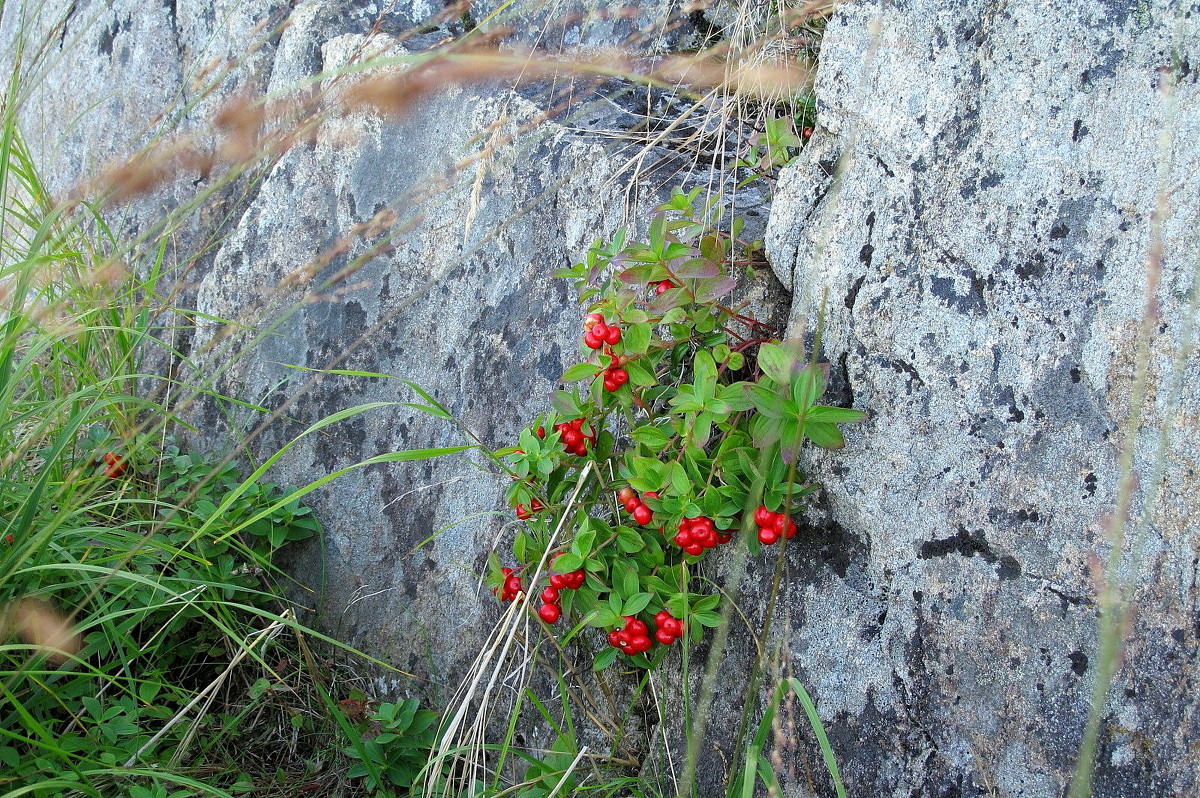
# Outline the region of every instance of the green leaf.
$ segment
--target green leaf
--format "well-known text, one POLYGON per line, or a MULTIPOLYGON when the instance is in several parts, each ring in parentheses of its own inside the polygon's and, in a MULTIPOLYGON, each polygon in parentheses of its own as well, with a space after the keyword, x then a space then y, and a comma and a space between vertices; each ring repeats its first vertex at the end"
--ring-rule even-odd
POLYGON ((778 383, 786 385, 792 383, 792 375, 799 370, 801 362, 793 352, 786 349, 781 345, 768 343, 760 346, 758 356, 758 365, 766 375, 778 383))
POLYGON ((706 627, 713 628, 719 627, 723 622, 720 614, 710 611, 699 611, 691 614, 690 618, 701 625, 706 627))
POLYGON ((599 607, 588 614, 585 623, 590 626, 605 628, 620 625, 622 620, 620 615, 605 607, 599 607))
POLYGON ((685 469, 679 462, 672 462, 670 465, 670 471, 671 487, 673 492, 680 495, 686 495, 690 493, 692 485, 685 469))
POLYGON ((805 435, 817 446, 828 449, 838 449, 845 447, 845 440, 839 428, 834 424, 820 421, 816 422, 808 421, 804 427, 805 435))
POLYGON ((613 563, 613 576, 615 585, 622 600, 628 599, 640 592, 640 581, 636 569, 626 561, 617 558, 613 563))
POLYGON ((845 408, 822 406, 813 406, 806 412, 806 422, 818 421, 838 424, 859 422, 866 418, 866 413, 859 410, 845 408))
POLYGON ((641 535, 636 531, 628 527, 619 527, 617 535, 617 544, 619 549, 625 553, 635 553, 641 550, 645 547, 645 543, 641 535))
POLYGON ((647 592, 642 592, 634 594, 625 600, 622 611, 623 616, 635 615, 645 609, 649 604, 652 598, 652 594, 647 592))
POLYGON ((751 409, 754 405, 754 401, 749 392, 753 384, 746 382, 737 382, 720 388, 717 393, 717 398, 726 404, 728 411, 737 412, 751 409))
POLYGON ((713 396, 715 392, 716 372, 716 365, 712 356, 707 349, 699 349, 696 353, 694 359, 694 379, 697 397, 703 399, 713 396))
POLYGON ((745 392, 757 411, 768 418, 777 419, 781 417, 782 413, 783 398, 777 390, 771 386, 761 383, 746 384, 745 392))
POLYGON ((597 655, 592 666, 594 671, 600 671, 609 667, 621 652, 616 648, 609 646, 597 655))
POLYGON ((800 408, 812 407, 824 392, 826 386, 828 365, 810 364, 802 371, 797 379, 791 385, 792 398, 800 408))
POLYGON ((666 448, 670 442, 672 437, 669 432, 660 427, 649 424, 644 424, 633 429, 631 435, 635 442, 648 447, 653 451, 660 451, 666 448))
POLYGON ((561 573, 568 573, 580 569, 583 565, 583 558, 571 552, 562 554, 554 561, 553 568, 554 572, 561 573))
POLYGON ((630 360, 624 367, 629 375, 631 383, 636 386, 643 387, 649 387, 657 384, 657 380, 647 359, 643 357, 630 360))
POLYGON ((585 519, 583 527, 580 532, 577 533, 574 546, 581 558, 587 558, 593 549, 597 532, 585 519))
POLYGON ((629 324, 622 332, 622 344, 627 355, 642 355, 648 351, 652 332, 650 323, 629 324))
POLYGON ((602 366, 592 363, 580 363, 572 366, 567 369, 560 378, 560 382, 573 382, 581 380, 593 378, 603 370, 602 366))

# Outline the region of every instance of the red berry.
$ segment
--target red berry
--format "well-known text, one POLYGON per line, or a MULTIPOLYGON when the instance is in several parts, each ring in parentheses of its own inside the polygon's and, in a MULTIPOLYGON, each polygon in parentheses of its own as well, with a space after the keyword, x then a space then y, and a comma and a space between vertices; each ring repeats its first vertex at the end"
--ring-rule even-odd
POLYGON ((582 429, 583 424, 585 420, 584 418, 578 418, 571 420, 568 424, 570 428, 579 431, 582 429))
POLYGON ((760 505, 756 510, 754 514, 754 521, 760 527, 769 525, 776 514, 767 509, 765 505, 760 505))
POLYGON ((693 541, 691 533, 681 527, 680 531, 673 539, 676 545, 685 548, 692 545, 693 541))
POLYGON ((545 426, 539 425, 537 428, 535 433, 538 438, 545 438, 546 434, 545 426))
POLYGON ((688 554, 693 555, 699 555, 703 553, 705 548, 704 546, 698 543, 693 544, 684 547, 684 551, 688 554))
POLYGON ((629 376, 627 371, 622 368, 616 368, 609 372, 612 380, 618 387, 625 384, 629 381, 629 376))
POLYGON ((622 640, 624 640, 624 636, 622 631, 614 630, 609 633, 608 640, 610 645, 615 648, 622 648, 622 640))
POLYGON ((646 525, 652 522, 652 511, 644 504, 639 504, 632 512, 633 517, 636 522, 641 525, 646 525))
POLYGON ((655 291, 656 295, 660 295, 665 292, 675 287, 671 280, 664 280, 659 282, 655 286, 655 291))
POLYGON ((655 638, 661 645, 669 645, 673 643, 676 637, 661 629, 655 632, 655 638))
POLYGON ((627 512, 632 514, 639 506, 643 506, 641 500, 635 495, 624 501, 624 506, 627 512))
POLYGON ((656 492, 650 491, 652 492, 647 492, 643 494, 643 498, 647 498, 658 499, 660 495, 656 492))
POLYGON ((650 649, 652 645, 650 637, 645 633, 632 637, 630 641, 630 650, 635 653, 644 653, 650 649))
POLYGON ((810 139, 814 132, 813 127, 807 126, 802 129, 801 136, 804 140, 810 139))
POLYGON ((606 373, 606 375, 603 380, 603 386, 606 391, 610 392, 614 392, 618 390, 620 386, 606 373))
POLYGON ((5 535, 5 543, 11 546, 14 542, 14 535, 10 533, 5 535))
POLYGON ((665 631, 673 637, 680 637, 683 632, 683 625, 681 621, 672 617, 670 617, 661 623, 659 627, 661 630, 665 631))
POLYGON ((106 465, 104 472, 105 476, 109 478, 115 478, 120 476, 125 473, 126 467, 123 458, 112 452, 108 452, 103 455, 103 460, 106 465))
POLYGON ((655 614, 655 622, 661 626, 664 620, 672 618, 672 617, 668 610, 664 609, 655 614))
POLYGON ((597 339, 600 339, 602 343, 608 334, 609 327, 602 321, 598 321, 589 331, 589 334, 597 339))
POLYGON ((523 504, 518 504, 516 507, 516 517, 520 520, 524 520, 528 519, 532 514, 527 510, 523 504))
POLYGON ((631 487, 627 486, 621 489, 617 494, 618 499, 625 505, 631 498, 636 498, 637 495, 631 487))
POLYGON ((541 601, 547 604, 557 604, 560 598, 560 594, 559 590, 552 586, 545 588, 541 594, 541 601))
POLYGON ((565 574, 552 573, 549 578, 550 584, 553 589, 561 590, 565 588, 569 587, 569 576, 565 574))
POLYGON ((584 569, 579 569, 566 575, 569 578, 568 587, 572 589, 577 589, 581 588, 585 580, 586 576, 584 569))
POLYGON ((633 616, 625 616, 626 624, 625 629, 632 635, 646 635, 648 632, 648 627, 643 621, 633 616))
POLYGON ((765 545, 773 545, 779 540, 779 533, 770 527, 759 528, 758 537, 759 541, 765 545))
POLYGON ((588 348, 595 350, 600 348, 603 344, 603 339, 596 336, 591 331, 585 334, 583 341, 588 348))
POLYGON ((539 607, 538 614, 541 619, 548 624, 552 624, 558 621, 561 616, 561 610, 558 605, 547 603, 539 607))
POLYGON ((621 330, 615 325, 613 325, 608 327, 603 337, 606 343, 610 345, 615 345, 619 343, 621 339, 621 330))
POLYGON ((772 520, 770 527, 777 535, 783 535, 790 540, 796 534, 797 528, 795 522, 790 518, 782 513, 778 513, 772 520))

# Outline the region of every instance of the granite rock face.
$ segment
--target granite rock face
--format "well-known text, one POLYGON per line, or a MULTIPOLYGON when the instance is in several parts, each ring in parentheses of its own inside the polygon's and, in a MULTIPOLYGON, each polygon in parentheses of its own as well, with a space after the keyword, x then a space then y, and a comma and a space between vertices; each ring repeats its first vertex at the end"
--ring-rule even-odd
MULTIPOLYGON (((1196 791, 1195 656, 1200 643, 1196 509, 1200 362, 1173 362, 1189 328, 1200 208, 1200 9, 1179 3, 916 1, 842 4, 827 27, 818 90, 820 129, 797 163, 785 172, 771 210, 767 254, 793 299, 793 333, 809 333, 825 295, 824 348, 841 402, 869 411, 870 421, 849 431, 849 447, 806 462, 825 490, 804 534, 789 547, 777 629, 782 673, 798 675, 815 697, 852 796, 1061 795, 1072 774, 1095 671, 1099 580, 1122 578, 1138 609, 1101 733, 1097 795, 1182 795, 1196 791), (1158 199, 1162 256, 1144 410, 1128 427, 1158 199), (1124 447, 1133 446, 1138 489, 1119 577, 1106 569, 1124 447)), ((410 379, 429 390, 489 446, 506 444, 539 411, 578 344, 579 314, 565 283, 549 276, 621 224, 637 224, 672 185, 705 184, 690 157, 670 154, 638 184, 612 179, 630 156, 608 133, 645 129, 645 99, 615 82, 510 88, 485 84, 438 92, 402 118, 334 112, 280 157, 220 188, 173 241, 181 258, 200 251, 186 289, 199 311, 252 326, 262 340, 249 356, 228 358, 242 339, 211 323, 181 343, 220 390, 282 413, 252 444, 261 457, 331 412, 366 402, 410 402, 414 394, 398 380, 315 374, 302 369, 348 369, 410 379), (382 229, 402 231, 383 247, 382 229)), ((311 77, 345 65, 362 50, 412 55, 487 19, 502 3, 475 3, 470 18, 435 18, 441 4, 336 2, 73 2, 30 14, 7 2, 0 15, 8 65, 17 32, 47 43, 45 70, 24 101, 22 117, 54 191, 65 193, 100 166, 174 130, 215 143, 214 115, 230 98, 267 92, 287 98, 311 77), (196 89, 224 65, 234 66, 209 95, 196 89)), ((471 454, 416 464, 391 463, 352 472, 315 497, 327 539, 292 551, 291 571, 320 593, 299 595, 321 627, 406 670, 445 679, 444 700, 496 615, 475 574, 512 519, 500 502, 504 485, 471 454)), ((541 38, 517 26, 507 46, 600 48, 630 43, 644 55, 693 46, 733 19, 721 4, 668 26, 649 2, 624 15, 616 4, 570 3, 537 11, 565 21, 541 38)), ((271 478, 301 484, 383 451, 461 444, 461 430, 409 408, 392 404, 301 439, 271 478)), ((734 628, 709 729, 713 742, 728 744, 740 718, 751 640, 734 628)), ((121 230, 144 235, 169 209, 184 208, 212 176, 185 169, 125 208, 121 230)), ((829 792, 811 744, 779 751, 793 793, 829 792)), ((750 623, 762 622, 773 562, 753 561, 739 590, 750 623)), ((199 412, 210 442, 254 427, 260 417, 209 404, 199 412)), ((706 756, 701 794, 717 794, 725 777, 722 757, 706 756)), ((767 316, 779 293, 758 286, 758 310, 767 316)), ((741 194, 743 211, 764 213, 761 195, 741 194)))
POLYGON ((1191 302, 1200 261, 1200 6, 1184 3, 913 2, 841 4, 825 32, 817 90, 821 127, 811 146, 782 178, 769 221, 768 253, 780 279, 794 289, 793 331, 811 330, 825 300, 824 346, 847 401, 871 414, 842 451, 813 459, 810 468, 826 489, 828 519, 860 544, 847 568, 793 589, 794 628, 788 639, 796 669, 816 696, 853 794, 1061 796, 1072 775, 1096 670, 1098 598, 1101 581, 1121 579, 1135 605, 1124 662, 1114 683, 1099 738, 1097 796, 1183 795, 1200 789, 1192 746, 1200 733, 1195 711, 1195 664, 1199 633, 1197 476, 1200 360, 1175 361, 1194 337, 1191 302), (1107 568, 1123 453, 1131 447, 1137 487, 1117 574, 1107 568), (1149 275, 1155 276, 1145 406, 1130 427, 1149 275))

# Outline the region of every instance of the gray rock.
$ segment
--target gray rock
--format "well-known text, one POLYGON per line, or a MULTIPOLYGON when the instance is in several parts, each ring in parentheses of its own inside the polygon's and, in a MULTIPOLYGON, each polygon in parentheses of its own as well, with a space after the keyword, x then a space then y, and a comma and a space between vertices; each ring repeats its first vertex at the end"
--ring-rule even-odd
POLYGON ((794 288, 793 330, 811 332, 825 296, 824 348, 840 377, 842 397, 870 413, 843 451, 811 457, 809 465, 827 492, 827 519, 859 542, 849 567, 791 586, 793 664, 817 699, 852 795, 1061 795, 1072 776, 1096 671, 1099 582, 1118 579, 1130 587, 1135 619, 1100 729, 1096 795, 1190 795, 1200 787, 1190 747, 1198 735, 1193 678, 1200 600, 1195 584, 1198 362, 1194 354, 1177 369, 1176 352, 1193 334, 1189 299, 1200 258, 1200 86, 1200 6, 1085 2, 1051 10, 1037 3, 915 2, 842 4, 826 30, 817 89, 821 129, 782 181, 768 223, 768 253, 781 280, 794 288), (1147 402, 1130 439, 1130 413, 1156 208, 1162 197, 1162 258, 1149 351, 1147 402), (1132 445, 1138 487, 1117 574, 1106 568, 1123 452, 1132 445), (1157 89, 1164 76, 1175 84, 1166 98, 1157 89))

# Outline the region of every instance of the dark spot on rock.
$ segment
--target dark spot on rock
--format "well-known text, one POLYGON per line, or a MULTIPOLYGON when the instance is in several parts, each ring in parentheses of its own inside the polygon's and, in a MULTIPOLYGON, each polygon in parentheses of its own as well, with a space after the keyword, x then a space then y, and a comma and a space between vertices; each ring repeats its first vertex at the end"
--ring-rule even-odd
POLYGON ((898 374, 907 374, 910 378, 909 385, 910 391, 914 386, 919 387, 924 387, 924 382, 917 370, 910 364, 904 361, 898 359, 889 361, 883 361, 888 365, 898 374))
POLYGON ((1176 629, 1171 632, 1171 636, 1174 641, 1178 643, 1184 643, 1184 631, 1181 629, 1176 629))
POLYGON ((985 189, 989 189, 999 184, 1003 176, 995 172, 990 172, 981 179, 980 184, 980 188, 985 189))
POLYGON ((1074 122, 1072 134, 1072 140, 1076 142, 1080 141, 1085 136, 1089 135, 1089 130, 1087 126, 1083 124, 1082 120, 1077 120, 1074 122))
POLYGON ((1016 275, 1023 280, 1042 278, 1046 274, 1045 257, 1042 253, 1034 252, 1030 257, 1028 261, 1023 265, 1016 268, 1016 275))
POLYGON ((1069 229, 1066 224, 1058 223, 1051 228, 1050 237, 1053 240, 1064 239, 1069 233, 1069 229))
POLYGON ((112 57, 114 40, 120 31, 120 26, 118 21, 114 20, 110 26, 101 30, 100 34, 99 49, 100 54, 112 57))
POLYGON ((921 543, 918 555, 921 559, 939 558, 955 554, 965 557, 979 556, 990 564, 998 564, 997 575, 1002 580, 1009 580, 1020 577, 1022 570, 1018 561, 1010 555, 999 557, 994 553, 982 530, 970 532, 960 525, 958 531, 951 537, 921 543))
POLYGON ((1019 562, 1011 555, 1004 555, 999 558, 997 570, 997 575, 1000 580, 1005 581, 1015 580, 1020 577, 1022 573, 1022 569, 1019 562))
MULTIPOLYGON (((874 248, 871 244, 864 244, 859 253, 859 260, 869 268, 871 265, 874 248)), ((859 285, 861 285, 861 277, 859 280, 859 285)))
POLYGON ((1071 662, 1071 669, 1077 676, 1081 676, 1087 671, 1088 665, 1088 658, 1086 654, 1081 651, 1077 650, 1068 655, 1071 662))
POLYGON ((540 376, 552 383, 557 381, 561 375, 562 367, 562 357, 561 348, 557 343, 553 343, 549 350, 545 352, 538 358, 537 365, 537 371, 540 376))
POLYGON ((1084 477, 1084 488, 1087 496, 1091 497, 1095 495, 1098 480, 1095 474, 1090 472, 1084 477))
MULTIPOLYGON (((844 299, 844 304, 847 309, 852 310, 854 306, 857 296, 865 280, 865 276, 860 276, 852 285, 848 291, 844 299)), ((870 250, 870 245, 865 245, 863 249, 865 251, 870 250)), ((868 262, 870 256, 868 251, 868 262)))
POLYGON ((1071 382, 1077 384, 1081 382, 1081 370, 1079 366, 1075 366, 1070 369, 1070 374, 1071 382))

